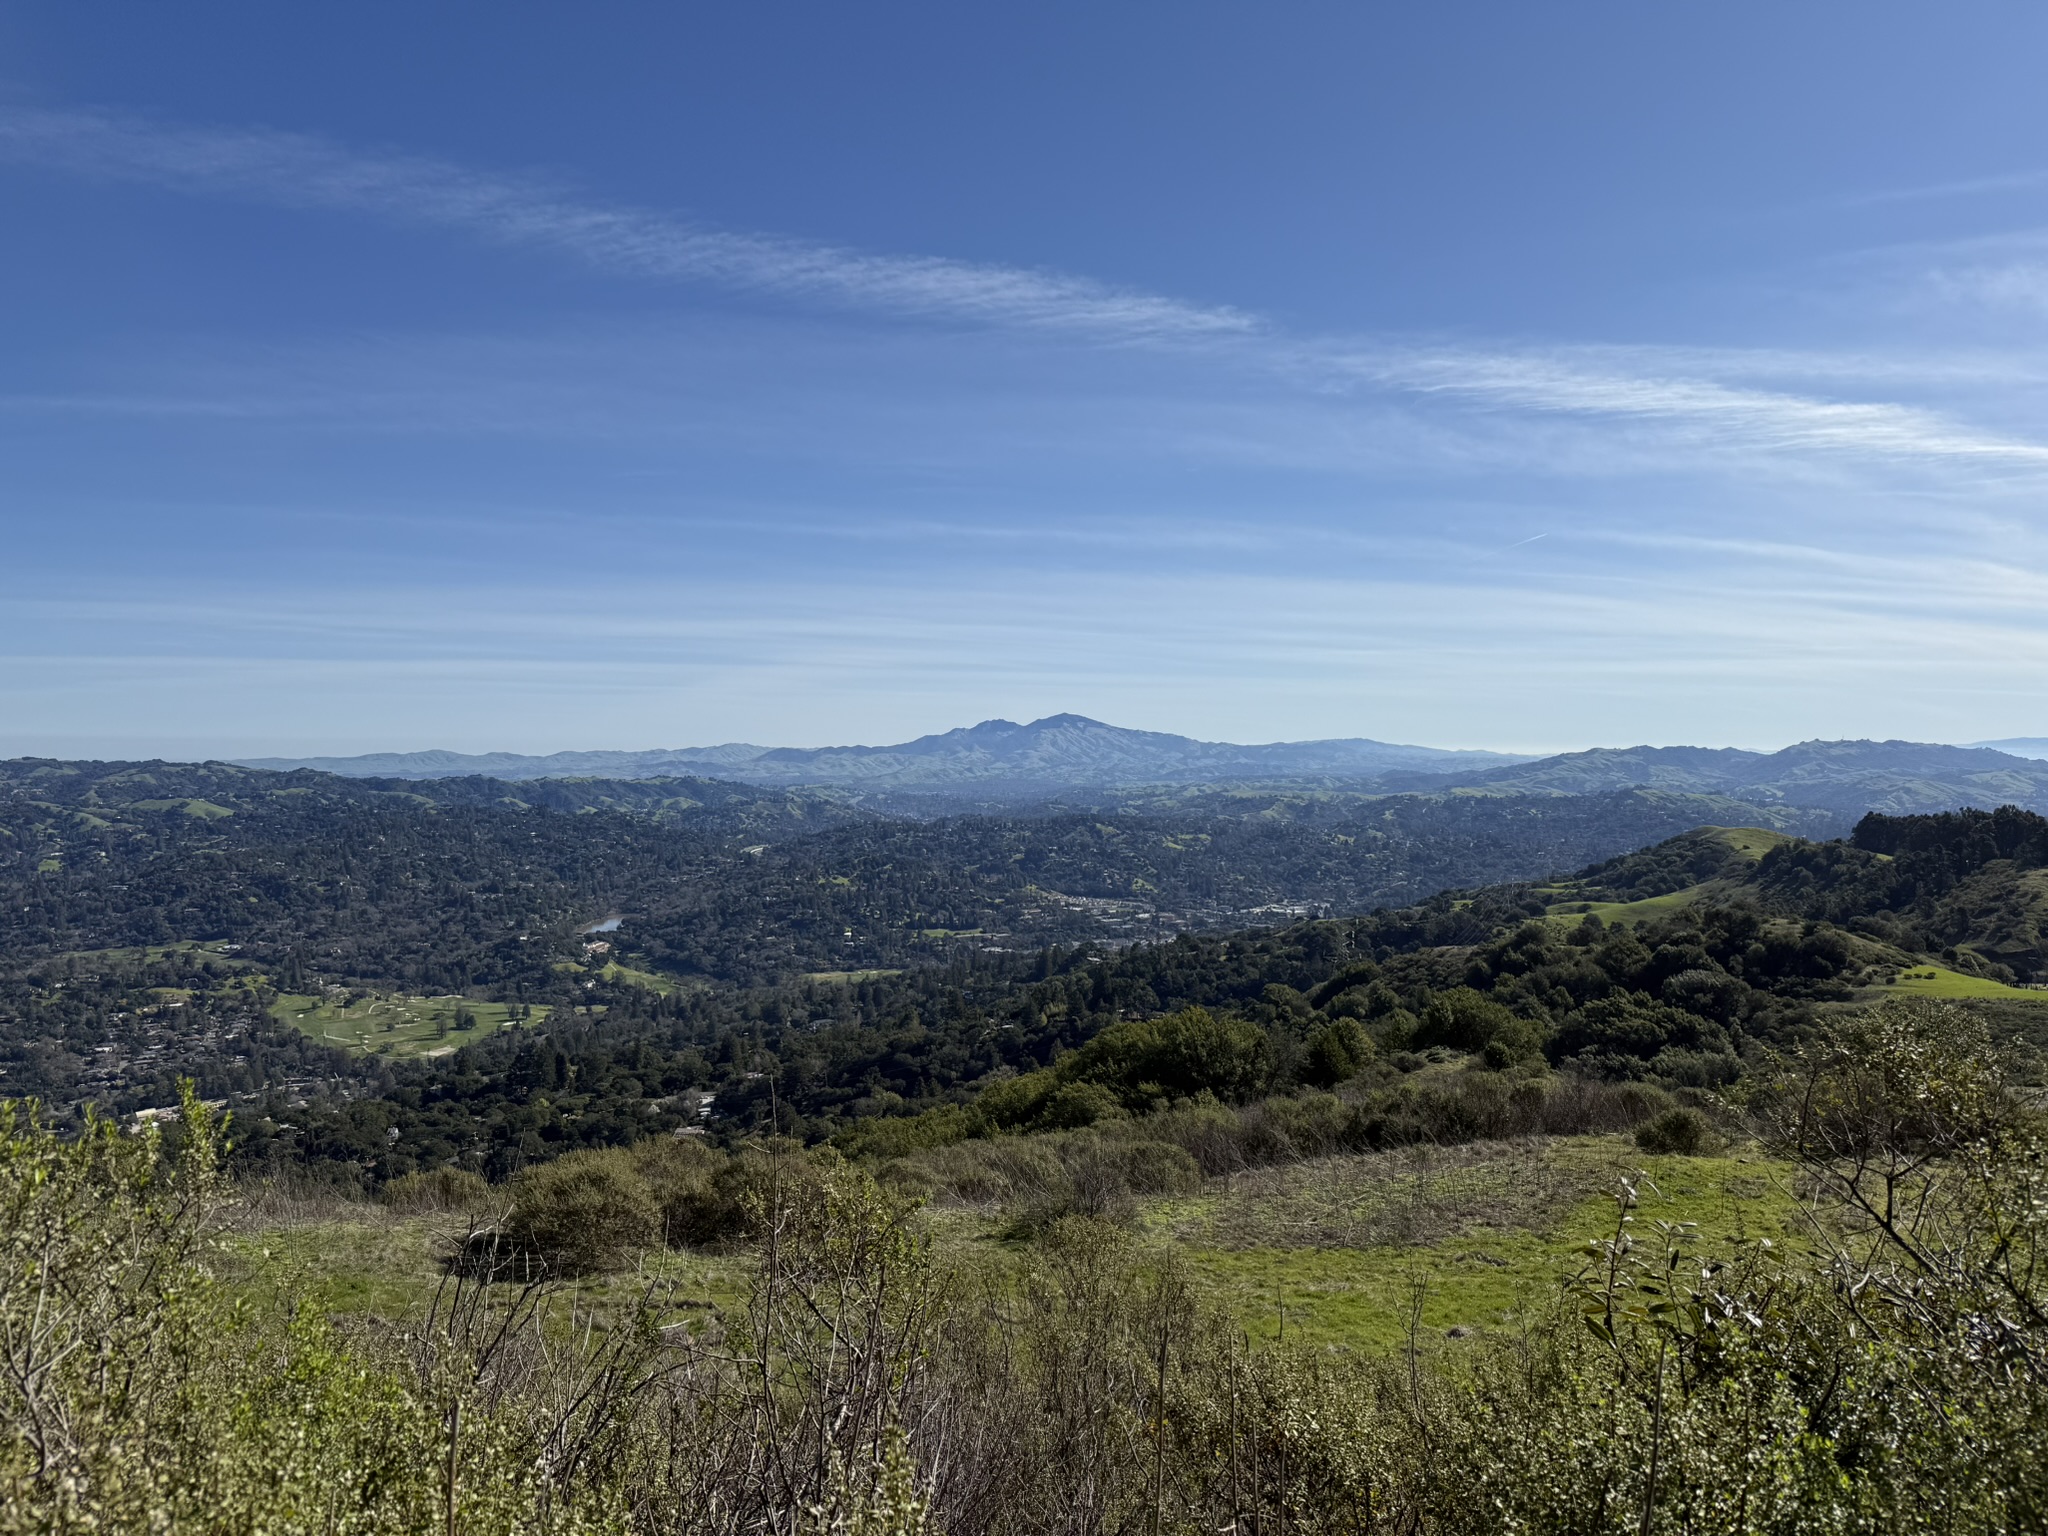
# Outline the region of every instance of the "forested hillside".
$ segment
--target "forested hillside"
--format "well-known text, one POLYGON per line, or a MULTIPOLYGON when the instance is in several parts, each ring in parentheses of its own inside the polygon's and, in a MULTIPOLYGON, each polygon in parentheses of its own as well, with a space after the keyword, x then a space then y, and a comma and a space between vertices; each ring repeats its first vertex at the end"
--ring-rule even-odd
POLYGON ((1461 1052, 1701 1090, 1733 1082, 1756 1047, 1796 1037, 1822 1009, 1896 988, 1969 988, 2009 1002, 2048 970, 2042 935, 2048 844, 2041 817, 2017 810, 1864 820, 1846 841, 1804 841, 1781 830, 1672 832, 1698 818, 1700 798, 1641 791, 1587 797, 1394 796, 1207 791, 1199 809, 886 819, 824 794, 687 781, 402 784, 208 766, 38 764, 11 764, 0 808, 0 885, 8 905, 0 1045, 9 1091, 129 1109, 164 1103, 178 1074, 250 1107, 245 1155, 324 1163, 370 1179, 458 1159, 499 1173, 559 1151, 696 1123, 730 1134, 769 1125, 809 1138, 936 1111, 982 1117, 946 1126, 1057 1124, 1204 1091, 1226 1098, 1312 1086, 1360 1060, 1461 1052), (1234 1021, 1229 1070, 1214 1081, 1157 1065, 1072 1066, 1103 1033, 1196 1007, 1234 1021))
MULTIPOLYGON (((1206 796, 1196 805, 917 819, 872 815, 822 791, 762 789, 700 780, 381 781, 194 764, 6 764, 0 803, 0 891, 21 920, 0 937, 0 959, 206 939, 243 944, 248 958, 307 977, 417 988, 543 988, 554 964, 576 960, 575 928, 615 914, 627 918, 626 937, 657 970, 682 978, 757 984, 811 971, 888 967, 945 958, 960 934, 986 948, 1137 939, 1315 912, 1355 912, 1412 901, 1440 889, 1563 870, 1741 808, 1733 802, 1641 792, 1557 800, 1262 793, 1206 796)), ((1825 813, 1788 813, 1780 823, 1804 831, 1830 824, 1825 813)))
MULTIPOLYGON (((1056 1522, 1075 1505, 1064 1477, 1003 1481, 1011 1465, 1084 1466, 1125 1508, 1345 1530, 1360 1508, 1412 1514, 1411 1524, 1492 1530, 1568 1469, 1575 1509, 1636 1486, 1640 1508, 1690 1509, 1696 1487, 1730 1487, 1806 1530, 1846 1487, 1879 1511, 1962 1502, 2006 1516, 2038 1446, 2038 1083, 2048 820, 2025 811, 1864 818, 1847 840, 1807 841, 1770 828, 1704 826, 1580 868, 1431 894, 1358 914, 1107 944, 1100 908, 1176 890, 1241 901, 1249 880, 1427 879, 1421 872, 1517 855, 1531 862, 1682 799, 1288 802, 1284 815, 964 817, 929 824, 767 801, 570 813, 467 784, 451 799, 317 782, 105 778, 68 804, 45 791, 8 807, 10 897, 32 918, 0 983, 2 1095, 47 1095, 59 1113, 0 1112, 28 1284, 0 1287, 13 1338, 61 1322, 174 1349, 139 1349, 146 1413, 114 1412, 103 1375, 47 1372, 30 1384, 88 1431, 59 1448, 93 1509, 221 1499, 217 1467, 253 1520, 286 1476, 379 1512, 388 1529, 614 1495, 678 1520, 713 1494, 733 1509, 769 1507, 745 1461, 830 1431, 786 1430, 782 1405, 811 1402, 821 1340, 884 1338, 914 1416, 861 1451, 906 1517, 880 1529, 915 1531, 928 1501, 966 1517, 996 1488, 1056 1522), (907 923, 1016 909, 1011 894, 1065 886, 1100 925, 1084 943, 994 943, 907 923), (803 967, 857 913, 902 963, 803 967), (1939 1216, 1870 1221, 1890 1172, 1941 1182, 1939 1216), (550 1437, 593 1403, 615 1451, 579 1470, 550 1437), (1987 1016, 1861 1006, 1934 988, 1987 1016), (388 1020, 343 1051, 302 1021, 388 1020), (1955 1451, 1949 1406, 1968 1400, 1994 1429, 1955 1451), (1490 1470, 1482 1501, 1452 1475, 1472 1462, 1490 1470), (516 1372, 498 1363, 506 1339, 535 1342, 516 1372), (433 1005, 439 1032, 394 1031, 433 1005), (1916 1469, 1952 1450, 1932 1493, 1916 1469), (914 1483, 911 1455, 952 1480, 914 1483)), ((47 1501, 48 1478, 17 1455, 14 1484, 47 1501)))
MULTIPOLYGON (((714 1102, 705 1124, 729 1134, 768 1127, 809 1138, 891 1125, 889 1146, 1141 1114, 1192 1095, 1239 1101, 1342 1081, 1370 1059, 1412 1064, 1469 1053, 1506 1073, 1539 1062, 1580 1077, 1716 1090, 1739 1080, 1760 1048, 1796 1043, 1831 1009, 1915 989, 1923 976, 1977 989, 2041 1042, 2048 999, 1998 980, 2019 972, 1966 946, 1942 946, 1948 965, 1927 965, 1928 934, 1903 904, 1855 912, 1795 876, 1818 852, 1845 847, 1708 829, 1590 869, 1570 882, 1506 884, 1355 919, 1312 921, 1238 935, 1188 936, 1107 955, 1050 948, 1030 958, 960 950, 948 969, 661 998, 614 988, 603 1011, 563 1014, 539 1040, 506 1035, 463 1050, 449 1069, 401 1068, 393 1091, 305 1123, 297 1154, 393 1174, 457 1159, 488 1170, 695 1122, 704 1093, 714 1102)), ((2026 812, 1864 823, 1865 837, 1917 839, 1949 872, 1920 888, 1936 914, 1947 890, 2036 868, 2045 821, 2026 812)), ((1419 1132, 1396 1106, 1367 1135, 1393 1143, 1419 1132)), ((2048 968, 2046 948, 2023 957, 2035 973, 2048 968)))
MULTIPOLYGON (((616 913, 655 969, 680 977, 756 984, 810 971, 887 967, 945 958, 957 934, 996 948, 1136 939, 1313 913, 1346 913, 1411 902, 1441 889, 1556 872, 1751 808, 1710 797, 1639 791, 1559 799, 1216 791, 1131 805, 921 820, 862 812, 830 792, 757 788, 700 780, 352 780, 306 771, 278 774, 219 765, 28 763, 0 766, 0 896, 21 918, 0 939, 0 959, 194 940, 235 941, 264 963, 331 980, 436 989, 542 987, 553 963, 576 959, 574 929, 616 913)), ((1775 824, 1808 833, 1833 827, 1827 812, 1775 812, 1775 824)))

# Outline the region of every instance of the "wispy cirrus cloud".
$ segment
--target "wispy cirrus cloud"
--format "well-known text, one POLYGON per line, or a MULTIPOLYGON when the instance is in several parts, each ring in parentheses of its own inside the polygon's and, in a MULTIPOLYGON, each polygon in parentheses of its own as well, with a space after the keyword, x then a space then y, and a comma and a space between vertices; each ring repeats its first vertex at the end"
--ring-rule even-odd
POLYGON ((1065 275, 916 255, 875 254, 773 236, 705 228, 654 212, 593 202, 536 181, 482 172, 438 160, 406 154, 363 154, 316 136, 284 132, 168 126, 100 112, 13 111, 0 115, 0 158, 72 172, 285 205, 350 210, 457 230, 501 244, 553 249, 605 270, 646 278, 704 283, 943 318, 1054 329, 1110 338, 1184 338, 1247 333, 1256 322, 1233 308, 1201 306, 1065 275))
POLYGON ((1627 370, 1565 351, 1542 353, 1455 351, 1361 356, 1348 361, 1361 377, 1385 382, 1407 391, 1537 412, 1658 422, 1765 450, 1842 452, 1878 458, 1962 460, 2015 466, 2048 467, 2048 445, 1973 430, 1934 411, 1896 403, 1833 400, 1657 370, 1654 354, 1639 354, 1637 369, 1627 370))
MULTIPOLYGON (((343 210, 459 232, 491 243, 555 251, 605 272, 844 305, 858 310, 1182 350, 1197 345, 1218 364, 1264 373, 1319 393, 1368 388, 1481 413, 1630 425, 1687 454, 1729 452, 1898 464, 1904 460, 1998 474, 2048 469, 2048 444, 1975 427, 1932 408, 1886 400, 1844 399, 1784 387, 1785 378, 1910 389, 1919 382, 1911 362, 1666 349, 1436 347, 1283 334, 1263 318, 1234 307, 1202 305, 1064 274, 919 255, 878 254, 764 234, 714 229, 650 210, 600 203, 547 183, 399 152, 365 153, 317 136, 263 129, 195 128, 96 111, 0 111, 0 160, 272 205, 343 210)), ((2005 303, 2048 301, 2045 269, 2018 260, 1999 268, 1955 269, 1947 280, 2005 303)))

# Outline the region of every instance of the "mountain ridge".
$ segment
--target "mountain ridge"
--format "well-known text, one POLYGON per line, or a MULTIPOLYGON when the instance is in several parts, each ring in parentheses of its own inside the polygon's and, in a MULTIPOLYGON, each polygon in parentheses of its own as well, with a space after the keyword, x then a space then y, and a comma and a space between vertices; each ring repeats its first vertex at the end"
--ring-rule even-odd
POLYGON ((1680 745, 1594 748, 1540 757, 1419 747, 1357 738, 1241 745, 1113 726, 1066 713, 1023 724, 997 718, 887 746, 768 747, 736 743, 705 749, 524 755, 432 752, 335 758, 242 760, 239 766, 281 771, 309 768, 347 778, 430 780, 482 776, 510 783, 573 779, 643 780, 699 776, 765 788, 825 788, 884 804, 942 809, 976 799, 991 805, 1121 788, 1184 792, 1224 785, 1316 784, 1362 794, 1444 793, 1582 795, 1641 789, 1724 796, 1762 805, 1795 805, 1854 815, 1873 810, 1895 814, 2006 804, 2048 811, 2048 761, 1987 748, 1891 740, 1808 740, 1772 752, 1680 745))
POLYGON ((997 718, 896 744, 799 748, 733 743, 707 748, 566 752, 537 756, 509 753, 463 754, 442 750, 335 757, 236 759, 238 766, 284 771, 306 767, 347 777, 433 778, 480 775, 509 780, 556 777, 646 778, 697 773, 761 784, 842 784, 897 789, 1006 785, 1022 791, 1134 782, 1210 782, 1225 777, 1280 778, 1328 774, 1362 779, 1397 770, 1468 770, 1530 761, 1533 755, 1432 748, 1358 738, 1243 745, 1112 726, 1077 714, 1060 714, 1023 724, 997 718))
POLYGON ((1572 795, 1642 788, 1725 795, 1758 804, 1802 805, 1856 815, 1870 810, 1901 815, 1972 805, 1987 809, 2004 803, 2037 810, 2048 809, 2048 763, 1988 749, 1903 741, 1809 740, 1769 753, 1733 748, 1654 747, 1598 748, 1463 774, 1391 774, 1377 784, 1384 791, 1572 795))

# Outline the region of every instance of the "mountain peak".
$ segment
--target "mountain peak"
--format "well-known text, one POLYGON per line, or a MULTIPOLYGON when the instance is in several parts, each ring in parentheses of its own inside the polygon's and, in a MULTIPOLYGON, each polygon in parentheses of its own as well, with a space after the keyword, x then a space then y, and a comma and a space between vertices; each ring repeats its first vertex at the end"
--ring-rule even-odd
POLYGON ((513 780, 566 776, 638 779, 676 775, 702 775, 759 784, 836 784, 862 788, 948 793, 974 786, 976 794, 1036 796, 1124 784, 1177 785, 1304 778, 1362 781, 1391 771, 1436 772, 1469 771, 1529 760, 1525 755, 1443 750, 1353 738, 1243 745, 1121 727, 1069 711, 1022 723, 999 717, 892 745, 764 748, 735 746, 713 749, 563 753, 547 756, 384 753, 358 758, 262 759, 247 765, 270 768, 308 767, 355 776, 444 777, 480 773, 513 780))

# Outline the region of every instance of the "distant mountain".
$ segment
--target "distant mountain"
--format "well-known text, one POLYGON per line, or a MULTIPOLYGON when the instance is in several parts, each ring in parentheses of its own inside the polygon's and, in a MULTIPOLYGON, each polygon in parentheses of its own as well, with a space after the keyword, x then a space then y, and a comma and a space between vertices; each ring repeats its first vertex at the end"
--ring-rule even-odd
POLYGON ((1470 773, 1385 775, 1379 787, 1424 791, 1461 790, 1502 794, 1576 795, 1639 788, 1721 795, 1760 805, 1785 804, 1857 814, 1867 811, 1909 814, 1972 806, 1987 808, 2008 804, 2048 811, 2048 763, 2000 751, 1898 741, 1810 741, 1772 753, 1687 747, 1596 749, 1470 773))
POLYGON ((2020 737, 1967 744, 1973 747, 2001 751, 2015 756, 2048 760, 2048 737, 2020 737))
POLYGON ((888 746, 769 748, 746 744, 636 752, 566 752, 543 756, 425 752, 338 758, 245 760, 244 766, 283 770, 311 768, 352 778, 431 780, 482 776, 501 781, 706 778, 772 788, 820 788, 857 796, 870 808, 908 811, 993 809, 1034 799, 1086 803, 1089 793, 1140 787, 1152 795, 1282 785, 1350 793, 1480 793, 1510 795, 1586 795, 1645 789, 1860 815, 1866 811, 1905 814, 2007 804, 2048 811, 2048 740, 2033 742, 2042 754, 1900 741, 1808 741, 1772 753, 1692 746, 1601 748, 1540 758, 1477 751, 1459 752, 1354 738, 1244 746, 1116 727, 1066 713, 1021 725, 1000 719, 888 746))
POLYGON ((1022 724, 997 719, 891 746, 772 748, 735 744, 699 749, 569 752, 540 756, 499 753, 472 755, 441 751, 322 758, 241 760, 243 766, 280 770, 308 768, 346 776, 423 779, 479 775, 505 780, 572 777, 633 779, 697 774, 762 785, 838 785, 866 789, 939 793, 962 790, 1042 793, 1077 787, 1125 784, 1203 784, 1236 779, 1267 780, 1325 776, 1355 781, 1395 771, 1467 772, 1530 761, 1526 756, 1478 751, 1453 751, 1356 739, 1249 745, 1207 742, 1165 733, 1122 729, 1071 713, 1022 724))

